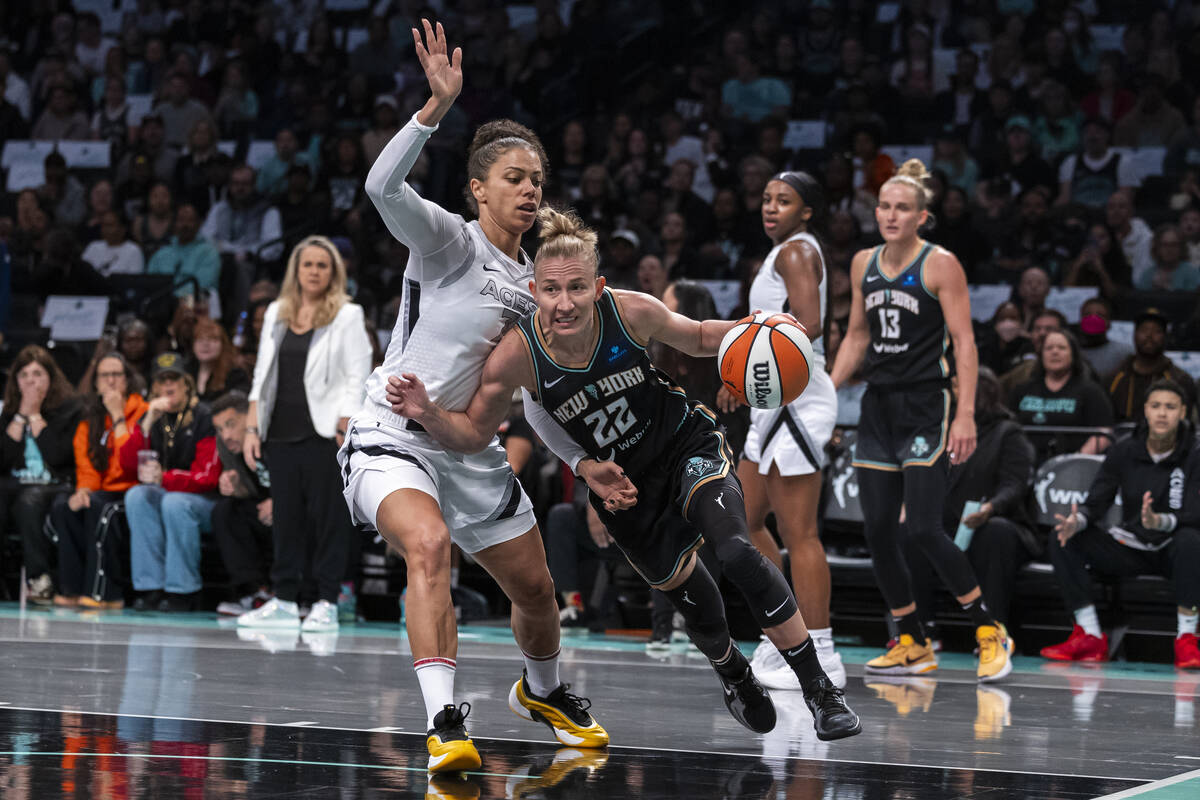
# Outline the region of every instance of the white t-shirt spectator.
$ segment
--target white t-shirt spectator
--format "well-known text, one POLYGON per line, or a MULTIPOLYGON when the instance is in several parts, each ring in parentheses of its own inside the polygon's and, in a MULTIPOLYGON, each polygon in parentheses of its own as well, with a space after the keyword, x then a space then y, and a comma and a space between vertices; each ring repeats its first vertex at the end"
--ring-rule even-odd
POLYGON ((115 273, 130 274, 141 274, 144 270, 144 256, 137 244, 128 240, 114 247, 101 239, 91 242, 82 253, 82 258, 101 274, 107 277, 115 273))
POLYGON ((14 73, 10 71, 6 78, 3 90, 4 99, 16 107, 26 122, 31 122, 31 95, 28 83, 14 73))
MULTIPOLYGON (((1118 162, 1117 171, 1118 188, 1142 186, 1133 158, 1124 157, 1118 162)), ((1069 154, 1060 165, 1058 179, 1060 184, 1071 182, 1074 175, 1078 154, 1069 154)), ((1099 159, 1094 159, 1083 153, 1083 164, 1092 171, 1100 171, 1108 164, 1111 159, 1118 156, 1118 152, 1111 148, 1099 159)))

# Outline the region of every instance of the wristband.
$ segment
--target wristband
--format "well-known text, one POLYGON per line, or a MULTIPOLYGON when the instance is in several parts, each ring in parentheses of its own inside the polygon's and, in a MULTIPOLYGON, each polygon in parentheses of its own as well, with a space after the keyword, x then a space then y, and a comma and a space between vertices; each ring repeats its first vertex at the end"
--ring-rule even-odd
POLYGON ((28 423, 28 419, 18 412, 13 414, 13 419, 19 422, 24 425, 28 423))
POLYGON ((246 432, 258 436, 261 434, 257 426, 249 426, 246 428, 246 432))

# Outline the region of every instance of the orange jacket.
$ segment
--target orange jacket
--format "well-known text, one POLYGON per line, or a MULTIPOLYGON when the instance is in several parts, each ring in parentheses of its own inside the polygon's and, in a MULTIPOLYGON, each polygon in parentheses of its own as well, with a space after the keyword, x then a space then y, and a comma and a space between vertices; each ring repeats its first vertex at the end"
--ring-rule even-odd
POLYGON ((106 415, 104 425, 110 436, 105 444, 109 454, 107 468, 102 475, 96 470, 88 455, 89 423, 85 420, 80 422, 76 430, 73 443, 75 453, 76 475, 76 488, 117 492, 123 492, 137 483, 136 476, 128 474, 121 465, 119 455, 120 447, 129 436, 128 430, 136 425, 149 406, 140 394, 134 393, 127 398, 124 410, 126 420, 125 433, 119 436, 111 435, 112 419, 106 415))

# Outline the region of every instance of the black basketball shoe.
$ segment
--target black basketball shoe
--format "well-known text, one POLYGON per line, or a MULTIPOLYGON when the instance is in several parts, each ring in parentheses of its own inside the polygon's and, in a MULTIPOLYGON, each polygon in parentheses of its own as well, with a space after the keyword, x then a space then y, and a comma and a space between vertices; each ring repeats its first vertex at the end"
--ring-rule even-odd
POLYGON ((861 732, 861 722, 857 714, 848 707, 844 699, 844 691, 838 688, 824 675, 802 686, 805 701, 814 718, 814 726, 819 740, 828 741, 854 736, 861 732))
POLYGON ((725 703, 730 713, 740 724, 757 733, 767 733, 775 727, 777 717, 774 705, 769 695, 755 677, 751 668, 747 665, 743 676, 738 679, 729 679, 717 672, 722 684, 725 703))

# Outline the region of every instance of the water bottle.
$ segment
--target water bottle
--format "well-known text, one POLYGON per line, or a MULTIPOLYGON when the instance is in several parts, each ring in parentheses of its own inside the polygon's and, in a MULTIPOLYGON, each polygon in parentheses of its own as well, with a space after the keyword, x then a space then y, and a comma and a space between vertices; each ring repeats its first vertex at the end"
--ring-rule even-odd
POLYGON ((246 334, 248 318, 248 312, 244 310, 239 315, 232 341, 233 346, 239 350, 243 349, 247 342, 246 334))

